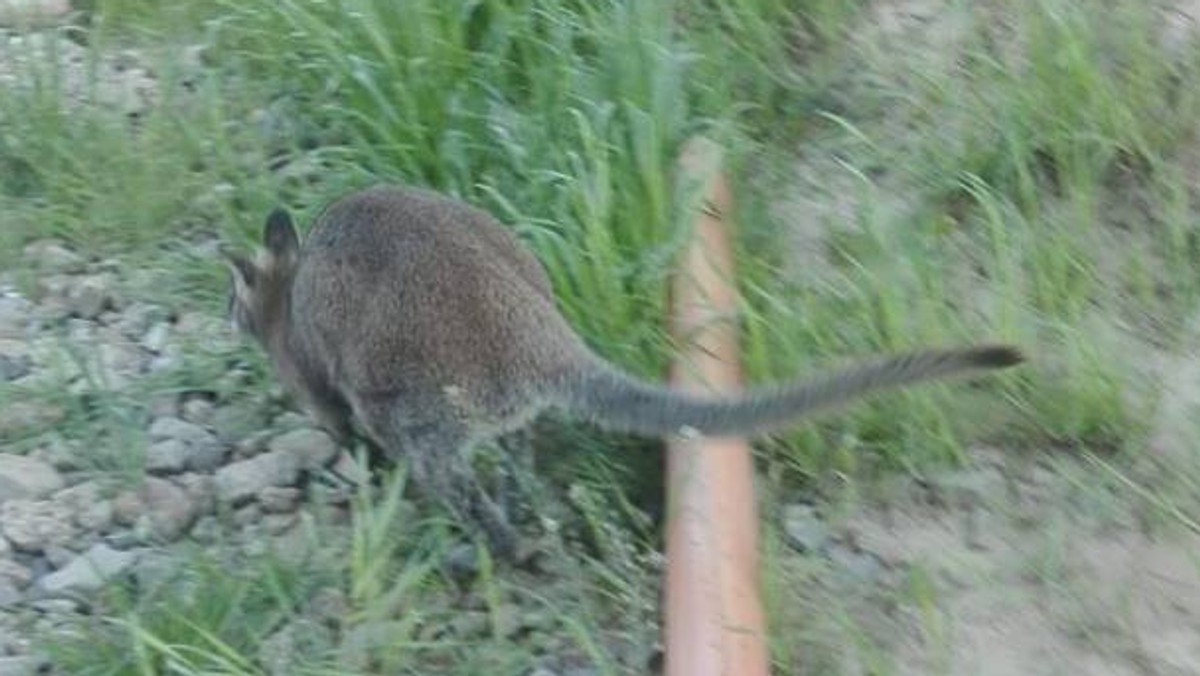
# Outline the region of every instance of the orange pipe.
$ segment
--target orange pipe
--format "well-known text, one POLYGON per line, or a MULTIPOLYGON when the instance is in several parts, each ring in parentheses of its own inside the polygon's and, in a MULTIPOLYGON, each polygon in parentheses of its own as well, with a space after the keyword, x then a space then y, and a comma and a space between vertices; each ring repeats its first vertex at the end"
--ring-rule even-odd
MULTIPOLYGON (((668 484, 665 676, 765 676, 768 672, 764 621, 758 594, 758 529, 750 447, 744 439, 677 438, 668 444, 668 484)), ((732 254, 722 217, 731 213, 731 193, 720 171, 721 149, 713 143, 699 137, 685 144, 679 163, 686 190, 702 189, 691 242, 672 286, 673 314, 670 331, 684 349, 670 371, 671 382, 682 391, 738 390, 741 379, 737 345, 736 306, 732 254)))

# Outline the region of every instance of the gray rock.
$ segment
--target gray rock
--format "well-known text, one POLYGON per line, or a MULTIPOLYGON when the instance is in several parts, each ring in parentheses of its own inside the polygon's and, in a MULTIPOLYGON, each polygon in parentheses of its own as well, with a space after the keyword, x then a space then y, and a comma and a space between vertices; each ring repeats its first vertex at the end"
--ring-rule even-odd
POLYGON ((42 273, 70 274, 82 273, 86 267, 86 261, 83 257, 67 248, 61 241, 48 239, 34 241, 25 246, 23 252, 25 261, 31 263, 42 273))
POLYGON ((48 562, 51 567, 56 569, 64 567, 77 556, 77 553, 63 546, 54 545, 46 547, 43 552, 44 559, 48 562))
POLYGON ((59 406, 47 403, 26 400, 9 402, 0 407, 0 438, 12 438, 36 432, 51 426, 61 421, 65 416, 65 411, 59 406))
POLYGON ((170 338, 170 324, 166 322, 158 322, 148 329, 140 339, 140 345, 151 352, 157 354, 161 354, 167 346, 170 338))
POLYGON ((135 564, 138 554, 132 551, 121 551, 113 549, 105 544, 101 543, 93 546, 86 552, 78 556, 63 568, 40 578, 34 585, 35 592, 46 597, 56 597, 75 592, 91 592, 101 588, 104 584, 127 571, 135 564))
POLYGON ((128 385, 132 380, 143 372, 146 362, 145 355, 137 346, 124 342, 101 342, 96 348, 100 376, 102 383, 114 389, 119 389, 128 385))
POLYGON ((0 380, 5 382, 17 380, 27 376, 32 372, 33 366, 33 362, 31 357, 27 355, 19 355, 15 356, 3 354, 0 354, 0 380))
POLYGON ((64 546, 70 543, 77 533, 72 514, 67 506, 51 500, 9 500, 0 505, 0 530, 3 534, 18 551, 39 553, 49 546, 64 546))
POLYGON ((215 508, 215 482, 213 476, 207 474, 189 473, 176 478, 175 483, 184 488, 195 506, 198 513, 203 514, 212 512, 215 508))
POLYGON ((149 430, 152 442, 164 441, 173 439, 184 443, 187 450, 186 467, 198 471, 211 471, 220 466, 225 456, 225 447, 214 435, 201 426, 173 417, 162 417, 154 420, 149 430))
POLYGON ((64 484, 63 478, 55 468, 45 462, 25 456, 4 453, 0 453, 0 503, 13 499, 37 499, 50 494, 62 488, 64 484))
MULTIPOLYGON (((301 428, 310 428, 312 423, 310 418, 303 414, 293 411, 284 411, 276 416, 271 422, 273 427, 289 431, 301 428)), ((287 395, 281 388, 275 398, 280 400, 285 399, 287 395)), ((277 382, 273 387, 278 386, 277 382)))
POLYGON ((74 471, 80 469, 80 449, 75 442, 69 442, 58 438, 50 440, 46 445, 38 447, 29 453, 30 457, 49 464, 61 472, 74 471))
POLYGON ((137 301, 131 303, 120 312, 118 318, 110 324, 129 340, 142 342, 144 346, 147 334, 157 325, 166 322, 169 316, 169 312, 161 306, 143 302, 137 301))
POLYGON ((67 291, 68 308, 73 315, 86 319, 95 319, 114 305, 115 297, 116 277, 110 274, 104 273, 79 277, 67 291))
POLYGON ((0 338, 24 338, 34 316, 34 307, 31 302, 19 296, 7 295, 0 295, 0 338))
POLYGON ((783 509, 783 526, 786 542, 794 549, 802 553, 815 553, 821 551, 829 541, 830 536, 828 527, 819 517, 816 511, 811 505, 803 504, 788 504, 783 509))
POLYGON ((6 559, 12 555, 12 546, 7 539, 2 535, 0 535, 0 560, 6 559))
POLYGON ((114 518, 112 501, 108 500, 102 487, 97 481, 86 481, 53 494, 52 500, 68 509, 73 515, 74 521, 79 528, 86 532, 102 533, 110 529, 114 518))
POLYGON ((40 630, 47 633, 54 629, 53 617, 61 618, 73 615, 80 611, 81 605, 77 600, 69 598, 48 598, 44 597, 33 601, 28 604, 33 609, 52 618, 43 618, 43 620, 50 619, 50 621, 46 621, 39 627, 35 627, 35 631, 40 630))
POLYGON ((261 521, 262 527, 269 535, 275 536, 279 536, 289 531, 299 523, 299 517, 294 513, 289 513, 285 514, 268 514, 263 517, 261 521))
POLYGON ((114 510, 111 500, 102 500, 85 507, 76 513, 76 522, 80 528, 87 532, 98 533, 105 533, 110 530, 114 521, 114 510))
POLYGON ((44 657, 33 655, 0 657, 0 676, 36 676, 45 672, 47 661, 44 657))
POLYGON ((288 676, 303 671, 304 665, 310 662, 316 655, 330 651, 334 644, 332 632, 329 628, 307 618, 299 618, 289 622, 280 629, 261 642, 258 652, 260 661, 269 676, 288 676))
POLYGON ((295 455, 298 459, 302 468, 309 469, 319 469, 330 463, 338 454, 338 447, 329 435, 322 431, 310 428, 303 428, 290 431, 274 438, 268 443, 268 450, 272 452, 289 453, 295 455))
POLYGON ((141 508, 141 513, 135 523, 155 538, 170 542, 177 540, 192 526, 198 515, 195 503, 187 491, 169 481, 155 477, 146 477, 137 493, 141 508))
POLYGON ((252 503, 244 506, 236 510, 233 514, 232 519, 234 524, 243 529, 258 524, 263 519, 263 511, 259 505, 252 503))
POLYGON ((204 397, 193 396, 184 400, 182 407, 182 411, 183 419, 194 424, 205 425, 212 423, 215 410, 214 404, 208 399, 204 397))
POLYGON ((23 595, 10 580, 0 578, 0 609, 8 609, 16 607, 23 599, 23 595))
POLYGON ((169 438, 151 444, 146 450, 144 464, 146 470, 153 473, 163 473, 170 474, 183 472, 188 467, 189 453, 189 446, 182 440, 175 438, 169 438))
POLYGON ((236 452, 246 456, 253 455, 265 449, 266 442, 270 435, 264 431, 256 432, 268 424, 265 418, 253 405, 245 404, 223 405, 216 408, 211 419, 211 425, 220 440, 228 444, 237 444, 236 452), (258 435, 262 433, 261 443, 251 452, 244 452, 244 440, 258 435))
POLYGON ((293 485, 298 478, 301 468, 300 461, 295 454, 286 452, 272 451, 219 468, 215 476, 217 499, 224 503, 236 503, 248 500, 267 487, 293 485))
POLYGON ((32 580, 32 573, 27 567, 11 560, 0 560, 0 579, 14 586, 18 591, 26 589, 30 584, 32 580))
POLYGON ((277 514, 294 512, 298 505, 302 492, 297 488, 288 486, 270 486, 261 490, 256 497, 264 512, 277 514))
POLYGON ((870 584, 878 581, 887 570, 887 565, 880 557, 871 552, 834 543, 828 550, 828 556, 842 574, 848 577, 853 584, 870 584))
POLYGON ((200 518, 193 527, 189 536, 197 542, 204 544, 216 543, 220 540, 222 533, 222 529, 220 523, 217 518, 211 515, 207 515, 200 518))

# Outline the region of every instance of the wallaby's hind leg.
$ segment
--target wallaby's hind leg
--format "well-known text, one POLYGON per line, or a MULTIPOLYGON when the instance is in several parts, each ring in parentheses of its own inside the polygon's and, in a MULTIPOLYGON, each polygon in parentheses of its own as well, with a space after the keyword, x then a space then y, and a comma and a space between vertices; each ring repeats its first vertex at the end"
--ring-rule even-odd
POLYGON ((501 472, 498 499, 511 523, 524 523, 536 518, 535 504, 540 488, 535 470, 533 448, 534 440, 532 432, 527 428, 521 428, 501 435, 496 439, 501 451, 501 472))
POLYGON ((407 459, 414 484, 429 497, 441 503, 461 524, 483 530, 493 554, 502 558, 511 558, 516 551, 517 534, 499 507, 488 495, 477 479, 466 456, 464 447, 469 440, 466 426, 456 420, 443 418, 437 421, 431 416, 421 420, 402 410, 401 405, 393 400, 359 407, 359 414, 368 432, 392 458, 402 455, 407 459))

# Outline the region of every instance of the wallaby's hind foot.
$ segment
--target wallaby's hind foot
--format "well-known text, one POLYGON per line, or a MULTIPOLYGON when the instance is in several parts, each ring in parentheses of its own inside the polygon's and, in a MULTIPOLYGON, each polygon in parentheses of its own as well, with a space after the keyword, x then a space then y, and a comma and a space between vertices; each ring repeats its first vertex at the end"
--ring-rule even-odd
POLYGON ((493 555, 502 559, 511 559, 517 550, 518 536, 503 511, 490 497, 474 473, 465 454, 468 428, 448 417, 421 422, 403 415, 401 405, 391 399, 360 406, 359 413, 369 434, 381 448, 398 450, 407 462, 413 483, 424 495, 441 505, 459 524, 482 531, 493 555))

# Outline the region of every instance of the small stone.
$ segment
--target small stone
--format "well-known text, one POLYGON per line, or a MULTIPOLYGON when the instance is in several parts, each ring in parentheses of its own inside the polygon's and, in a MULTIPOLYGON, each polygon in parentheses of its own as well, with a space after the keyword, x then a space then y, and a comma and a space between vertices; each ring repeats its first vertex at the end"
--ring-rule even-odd
POLYGON ((887 566, 880 557, 871 552, 852 548, 839 544, 829 547, 828 555, 832 562, 837 565, 840 572, 848 577, 856 584, 870 584, 878 581, 881 576, 886 572, 887 566))
POLYGON ((0 505, 0 530, 18 551, 33 553, 40 553, 45 547, 57 545, 64 546, 72 541, 76 533, 70 509, 62 504, 48 500, 9 500, 0 505))
MULTIPOLYGON (((0 578, 0 609, 7 609, 15 607, 22 601, 23 595, 12 582, 6 579, 0 578)), ((0 674, 4 674, 1 670, 0 674)))
POLYGON ((142 347, 155 354, 161 354, 167 346, 170 336, 170 324, 166 322, 158 322, 151 327, 141 338, 140 343, 142 347))
POLYGON ((198 515, 194 504, 186 490, 166 480, 155 477, 146 477, 137 494, 142 505, 143 513, 139 519, 143 519, 148 523, 150 531, 154 536, 168 542, 173 542, 183 535, 193 524, 198 515))
POLYGON ((200 518, 193 527, 190 533, 191 538, 200 543, 205 544, 215 543, 220 539, 222 531, 220 523, 213 515, 207 515, 200 518))
POLYGON ((214 404, 209 399, 202 397, 189 397, 183 402, 182 409, 183 419, 191 423, 203 425, 211 423, 213 419, 215 408, 214 404))
POLYGON ((62 421, 65 417, 65 412, 61 407, 43 402, 23 401, 11 401, 0 407, 0 438, 12 438, 30 434, 48 428, 62 421))
POLYGON ((106 498, 102 486, 96 481, 86 481, 55 493, 52 500, 68 509, 74 516, 74 521, 79 528, 87 532, 106 532, 111 526, 114 518, 112 502, 106 498))
POLYGON ((298 522, 299 520, 295 513, 290 513, 286 514, 268 514, 263 517, 261 522, 264 529, 269 535, 277 536, 285 533, 292 529, 298 522))
POLYGON ((215 510, 215 481, 212 475, 196 473, 188 473, 175 478, 175 483, 184 488, 195 506, 198 514, 205 514, 215 510))
POLYGON ((270 513, 289 513, 295 511, 302 493, 298 488, 286 486, 268 486, 260 491, 257 496, 258 502, 264 511, 270 513))
MULTIPOLYGON (((291 431, 300 428, 311 427, 311 420, 305 415, 292 411, 285 411, 274 418, 272 422, 272 427, 291 431)), ((281 392, 281 397, 286 396, 281 392)))
POLYGON ((133 345, 126 343, 101 342, 96 349, 101 382, 112 389, 121 389, 142 373, 145 363, 144 356, 140 349, 133 345))
POLYGON ((133 575, 140 590, 152 591, 171 580, 180 569, 180 562, 170 554, 161 550, 147 549, 138 557, 133 569, 133 575))
POLYGON ((350 612, 350 604, 345 593, 337 587, 323 587, 314 594, 307 605, 307 615, 318 621, 331 626, 339 625, 350 612))
POLYGON ((159 324, 166 324, 170 314, 160 306, 138 301, 131 303, 120 312, 118 317, 112 324, 126 339, 140 342, 149 349, 145 342, 148 334, 159 324))
POLYGON ((263 519, 263 513, 261 507, 256 504, 249 504, 235 511, 232 518, 235 525, 244 528, 258 523, 263 519))
POLYGON ((162 417, 154 420, 149 429, 149 435, 152 441, 176 440, 185 444, 187 451, 186 467, 198 471, 211 471, 220 466, 225 456, 225 447, 214 435, 199 425, 172 417, 162 417))
POLYGON ((105 533, 111 528, 114 520, 114 510, 111 500, 102 500, 84 508, 76 514, 76 522, 82 530, 97 533, 105 533))
MULTIPOLYGON (((74 599, 68 598, 41 598, 28 604, 35 610, 45 615, 51 616, 62 617, 73 615, 79 612, 81 607, 80 603, 74 599)), ((45 625, 48 627, 53 625, 45 625)))
POLYGON ((152 395, 146 403, 147 412, 154 418, 177 418, 179 411, 179 400, 177 395, 173 392, 159 392, 152 395))
POLYGON ((187 468, 189 455, 189 446, 181 440, 172 438, 152 443, 145 453, 145 469, 150 473, 170 474, 182 472, 187 468))
POLYGON ((117 281, 113 275, 105 273, 80 277, 68 291, 67 295, 68 307, 73 315, 86 319, 95 319, 103 312, 114 305, 114 289, 117 281))
POLYGON ((45 273, 72 274, 83 272, 86 267, 86 261, 83 257, 67 248, 62 242, 55 240, 38 240, 25 246, 23 252, 25 261, 31 263, 40 271, 45 273))
POLYGON ((0 354, 0 381, 7 382, 17 380, 27 376, 32 372, 33 364, 32 358, 27 355, 12 356, 3 354, 0 354))
POLYGON ((50 565, 52 567, 56 569, 63 567, 73 560, 77 554, 73 551, 63 546, 55 545, 44 547, 43 556, 50 565))
POLYGON ((0 503, 10 499, 35 499, 43 497, 62 488, 64 484, 64 480, 57 470, 49 464, 30 457, 0 452, 0 503))
POLYGON ((451 633, 458 639, 469 639, 482 637, 487 635, 490 629, 490 621, 487 613, 482 611, 468 611, 459 614, 450 620, 451 633))
POLYGON ((310 428, 303 428, 290 431, 274 438, 268 443, 268 451, 294 454, 298 458, 302 468, 310 470, 323 468, 335 458, 339 449, 331 437, 324 432, 310 428))
POLYGON ((39 447, 30 452, 29 457, 33 458, 51 465, 61 472, 78 470, 80 466, 78 449, 72 444, 61 439, 52 439, 47 445, 39 447))
POLYGON ((2 295, 0 299, 0 338, 8 338, 17 339, 25 337, 33 318, 34 312, 34 305, 26 299, 15 295, 2 295))
POLYGON ((212 416, 210 423, 221 442, 235 445, 235 453, 245 457, 264 451, 271 435, 270 431, 261 429, 267 425, 266 419, 252 405, 240 404, 238 405, 224 405, 217 407, 212 416), (252 443, 253 447, 246 447, 252 443))
POLYGON ((48 664, 46 659, 40 656, 32 655, 20 655, 18 656, 0 657, 0 676, 36 676, 44 673, 48 664))
POLYGON ((217 497, 221 502, 229 504, 248 500, 269 486, 284 486, 293 485, 298 478, 301 469, 298 458, 291 453, 272 451, 219 468, 215 476, 217 497))
POLYGON ((829 531, 824 522, 820 520, 813 506, 805 504, 788 504, 783 509, 783 526, 786 542, 794 549, 802 553, 813 553, 821 551, 829 540, 829 531))
POLYGON ((32 573, 28 568, 14 561, 8 560, 0 560, 0 579, 9 583, 18 590, 26 589, 30 584, 32 580, 32 573))
POLYGON ((95 545, 61 569, 39 579, 34 586, 39 593, 52 597, 59 596, 73 592, 90 592, 98 589, 108 582, 131 568, 137 560, 137 552, 114 550, 105 544, 101 543, 95 545))

